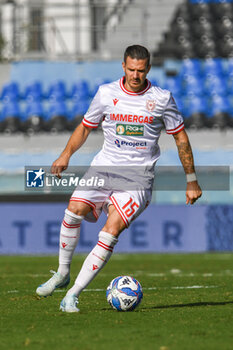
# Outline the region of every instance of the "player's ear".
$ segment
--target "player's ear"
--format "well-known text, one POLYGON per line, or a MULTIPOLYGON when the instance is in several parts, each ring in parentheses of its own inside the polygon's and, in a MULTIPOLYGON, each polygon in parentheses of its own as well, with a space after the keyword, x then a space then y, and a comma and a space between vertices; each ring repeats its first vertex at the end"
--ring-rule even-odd
POLYGON ((126 66, 124 60, 122 63, 122 67, 125 73, 125 68, 126 66))

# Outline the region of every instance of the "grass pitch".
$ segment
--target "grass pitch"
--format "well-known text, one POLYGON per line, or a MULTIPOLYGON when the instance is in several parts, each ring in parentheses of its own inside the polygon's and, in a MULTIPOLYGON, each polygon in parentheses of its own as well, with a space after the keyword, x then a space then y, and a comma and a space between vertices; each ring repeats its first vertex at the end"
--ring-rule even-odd
MULTIPOLYGON (((116 254, 79 298, 79 304, 80 312, 76 314, 67 314, 59 311, 59 304, 66 291, 62 290, 56 291, 52 297, 40 298, 35 295, 35 290, 38 285, 50 278, 49 269, 57 269, 57 257, 0 257, 0 302, 1 306, 0 323, 0 350, 30 349, 87 350, 115 349, 128 350, 140 349, 167 350, 229 350, 233 350, 233 254, 142 254, 134 255, 116 254), (140 307, 132 312, 118 312, 111 309, 106 300, 105 293, 106 288, 111 280, 118 275, 131 275, 139 280, 142 284, 144 296, 140 307)), ((83 255, 74 257, 72 268, 72 283, 84 259, 83 255)))

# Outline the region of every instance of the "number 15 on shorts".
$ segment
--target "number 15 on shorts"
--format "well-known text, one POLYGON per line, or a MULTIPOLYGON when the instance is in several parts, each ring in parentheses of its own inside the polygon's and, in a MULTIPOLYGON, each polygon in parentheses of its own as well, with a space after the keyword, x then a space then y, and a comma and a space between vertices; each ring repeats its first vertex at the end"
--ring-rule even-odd
POLYGON ((139 205, 134 201, 133 200, 131 196, 129 200, 122 208, 122 210, 127 217, 130 218, 135 212, 137 207, 138 209, 139 207, 139 205))

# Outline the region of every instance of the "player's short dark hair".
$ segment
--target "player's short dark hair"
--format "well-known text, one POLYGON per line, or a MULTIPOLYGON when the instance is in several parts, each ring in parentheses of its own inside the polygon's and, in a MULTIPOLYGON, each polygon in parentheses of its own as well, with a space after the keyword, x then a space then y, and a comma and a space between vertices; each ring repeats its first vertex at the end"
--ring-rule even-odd
POLYGON ((147 64, 149 67, 150 61, 150 52, 144 46, 138 45, 133 45, 127 47, 124 53, 124 62, 126 63, 127 56, 128 57, 130 57, 134 59, 134 58, 138 60, 141 59, 146 59, 148 60, 147 64))

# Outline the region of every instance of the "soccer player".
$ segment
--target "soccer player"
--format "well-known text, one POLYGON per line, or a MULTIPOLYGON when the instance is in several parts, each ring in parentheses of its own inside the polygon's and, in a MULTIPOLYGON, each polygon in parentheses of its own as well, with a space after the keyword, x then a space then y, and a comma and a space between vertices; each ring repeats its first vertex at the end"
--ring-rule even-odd
POLYGON ((60 178, 62 173, 68 166, 70 158, 84 143, 92 130, 98 127, 101 122, 104 134, 104 145, 92 162, 91 171, 95 171, 95 166, 105 166, 106 177, 111 180, 119 179, 120 184, 119 188, 99 187, 84 191, 77 188, 72 195, 61 226, 60 236, 59 265, 57 272, 46 282, 37 288, 36 293, 40 296, 47 296, 52 294, 56 288, 68 286, 70 279, 70 266, 73 254, 80 236, 80 227, 82 220, 97 221, 102 209, 107 213, 107 221, 98 236, 98 242, 86 258, 73 286, 69 290, 61 302, 60 309, 66 312, 78 312, 77 304, 79 295, 89 284, 109 260, 118 241, 120 233, 130 225, 131 221, 140 215, 150 202, 154 175, 154 166, 160 154, 158 141, 162 128, 166 129, 167 134, 173 135, 187 180, 186 197, 186 204, 193 204, 202 194, 196 177, 192 152, 188 137, 184 129, 183 119, 170 92, 153 85, 146 78, 150 68, 150 54, 145 47, 138 45, 128 46, 125 51, 122 65, 125 75, 120 80, 107 84, 101 85, 81 123, 73 132, 64 150, 52 166, 52 173, 60 178), (130 182, 133 177, 134 188, 127 187, 124 183, 130 182), (147 171, 137 171, 139 165, 144 166, 147 171), (127 170, 122 172, 124 165, 127 170))

